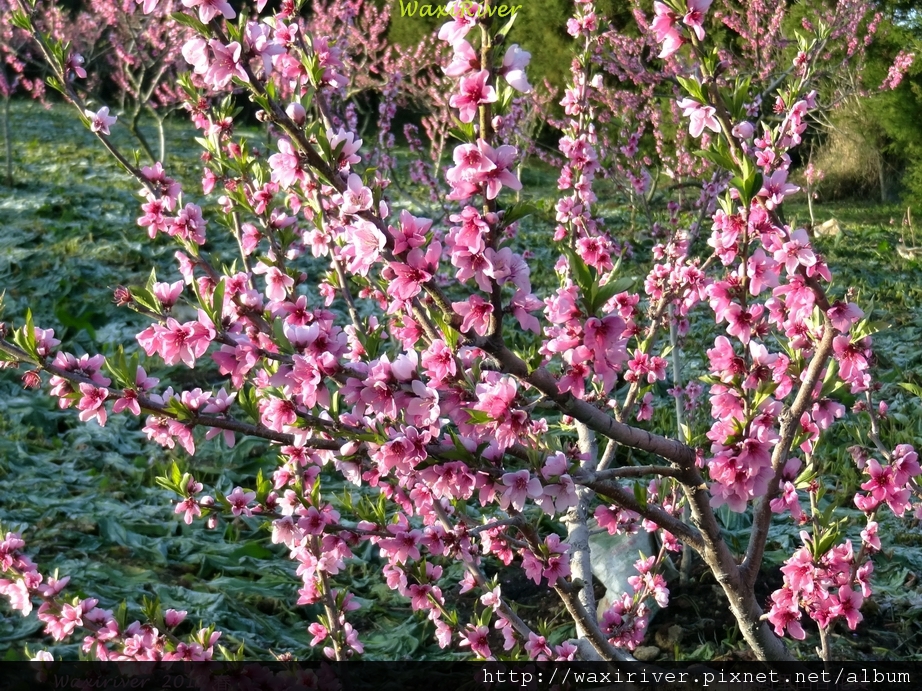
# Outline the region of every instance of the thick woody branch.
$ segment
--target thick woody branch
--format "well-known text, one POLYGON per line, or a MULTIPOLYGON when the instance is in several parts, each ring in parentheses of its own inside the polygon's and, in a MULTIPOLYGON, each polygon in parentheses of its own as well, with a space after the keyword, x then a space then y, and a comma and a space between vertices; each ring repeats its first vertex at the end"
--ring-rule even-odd
POLYGON ((680 442, 617 421, 610 415, 589 403, 576 398, 569 393, 560 394, 555 376, 542 366, 530 372, 526 363, 504 346, 492 346, 487 341, 479 341, 475 344, 484 349, 497 359, 503 370, 533 386, 557 405, 560 410, 594 431, 621 444, 657 455, 682 467, 694 466, 696 453, 693 448, 680 442))
MULTIPOLYGON (((589 506, 594 493, 583 485, 576 488, 577 504, 568 510, 564 519, 568 534, 567 542, 570 546, 570 563, 573 580, 578 579, 587 585, 576 594, 581 607, 591 622, 596 623, 596 604, 592 584, 591 556, 588 524, 589 506)), ((598 462, 598 449, 594 432, 581 423, 577 423, 579 449, 583 457, 581 468, 591 473, 598 462)), ((577 637, 584 637, 589 635, 581 619, 574 618, 577 626, 577 637)))
POLYGON ((772 514, 769 503, 778 495, 781 476, 795 437, 800 429, 800 418, 814 400, 814 390, 825 368, 831 354, 835 330, 827 317, 824 327, 824 333, 808 366, 805 377, 791 406, 781 414, 780 438, 775 447, 772 456, 772 466, 774 473, 767 493, 760 500, 755 509, 751 533, 746 555, 740 569, 743 580, 751 588, 755 581, 763 556, 772 514))
POLYGON ((597 471, 593 476, 599 480, 606 480, 618 478, 637 478, 650 476, 652 475, 657 476, 678 478, 681 474, 681 470, 672 466, 646 465, 640 466, 629 466, 612 468, 605 470, 597 471))
POLYGON ((643 517, 656 523, 659 527, 669 531, 682 541, 692 546, 696 551, 703 552, 705 543, 702 534, 698 529, 683 522, 660 507, 650 504, 641 504, 633 493, 616 483, 599 480, 595 478, 593 473, 577 471, 573 475, 574 482, 595 491, 600 495, 609 498, 619 505, 638 514, 643 517))
POLYGON ((569 583, 561 579, 555 584, 554 588, 577 625, 578 633, 583 640, 588 640, 594 650, 605 660, 623 662, 636 662, 635 658, 628 653, 610 644, 598 625, 594 613, 587 610, 580 596, 582 592, 591 589, 591 581, 587 583, 576 581, 569 583))
POLYGON ((760 660, 794 660, 793 656, 781 639, 774 635, 767 622, 761 620, 763 612, 752 588, 745 584, 735 560, 722 536, 721 530, 710 504, 710 495, 696 467, 687 470, 681 484, 689 500, 692 520, 700 531, 701 541, 699 545, 688 543, 700 554, 726 595, 732 612, 745 639, 760 660))

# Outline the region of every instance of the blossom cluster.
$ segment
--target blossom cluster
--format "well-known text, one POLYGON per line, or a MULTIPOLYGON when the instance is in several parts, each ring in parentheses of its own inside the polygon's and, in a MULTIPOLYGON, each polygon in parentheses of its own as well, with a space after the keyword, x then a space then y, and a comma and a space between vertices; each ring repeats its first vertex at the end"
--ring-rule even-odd
MULTIPOLYGON (((162 632, 152 625, 135 621, 121 628, 112 611, 100 608, 95 598, 75 598, 68 602, 61 596, 71 577, 46 578, 23 552, 25 543, 18 534, 6 533, 0 544, 0 594, 8 599, 12 608, 26 616, 33 610, 33 597, 43 600, 37 611, 38 619, 46 624, 44 632, 55 641, 63 641, 81 629, 87 632, 82 644, 83 653, 92 653, 97 660, 126 661, 204 661, 212 659, 214 646, 222 633, 207 628, 200 630, 184 642, 172 633, 185 619, 187 612, 168 609, 163 613, 163 621, 167 631, 162 632)), ((40 660, 51 659, 50 653, 40 652, 34 659, 40 660)))
MULTIPOLYGON (((231 3, 182 0, 203 26, 180 47, 192 74, 182 82, 188 112, 202 135, 202 194, 217 197, 217 210, 191 202, 160 162, 135 170, 143 198, 138 223, 154 242, 173 239, 179 280, 116 289, 115 300, 152 320, 135 338, 148 360, 127 365, 123 359, 58 352, 54 332, 28 324, 0 344, 4 358, 46 370, 58 404, 104 426, 110 414, 148 415, 143 430, 155 444, 194 455, 201 446, 198 429, 232 447, 241 433, 270 440, 277 455, 258 487, 210 492, 189 474, 160 479, 179 496, 174 511, 186 523, 271 524, 271 541, 286 548, 301 582, 296 602, 322 612, 308 630, 328 658, 347 659, 365 652, 350 615, 359 601, 340 583, 359 547, 375 545, 385 582, 433 625, 440 646, 456 644, 485 659, 505 653, 540 659, 572 659, 574 643, 555 644, 520 618, 490 571, 515 563, 533 583, 556 589, 572 613, 582 607, 596 647, 637 648, 646 634, 651 600, 666 607, 665 557, 687 545, 699 551, 746 616, 759 609, 751 593, 731 592, 742 579, 720 571, 737 562, 721 538, 714 508, 745 512, 755 501, 754 536, 774 512, 804 523, 802 465, 813 467, 820 435, 847 412, 835 392, 870 392, 871 330, 852 297, 830 298, 831 272, 804 229, 787 225, 778 209, 799 189, 789 182, 792 148, 801 143, 819 96, 809 88, 807 59, 793 88, 774 97, 775 119, 760 118, 761 96, 745 79, 730 84, 702 48, 711 0, 656 3, 648 37, 630 41, 605 28, 593 3, 581 0, 567 30, 581 43, 564 96, 554 221, 557 284, 543 300, 533 291, 531 257, 514 242, 520 218, 534 210, 516 200, 525 150, 511 143, 517 97, 533 92, 525 71, 531 56, 504 36, 475 3, 451 3, 437 38, 452 52, 442 68, 448 86, 441 102, 457 119, 451 161, 437 181, 425 167, 414 169, 445 213, 406 208, 397 201, 390 154, 363 150, 355 109, 343 104, 355 68, 348 47, 311 30, 290 1, 260 20, 267 3, 233 29, 231 3), (651 40, 674 67, 685 49, 703 70, 700 81, 675 72, 676 96, 667 105, 711 163, 694 162, 690 150, 670 160, 668 177, 711 171, 685 206, 672 200, 661 217, 652 204, 655 164, 642 143, 646 125, 611 132, 605 106, 648 111, 659 84, 636 70, 651 40), (589 514, 609 533, 659 532, 662 550, 639 560, 629 586, 600 616, 574 584, 588 575, 588 550, 578 538, 589 514), (641 279, 620 273, 633 247, 606 226, 593 186, 614 176, 649 222, 653 264, 641 279), (269 155, 234 135, 235 109, 208 93, 248 92, 273 139, 269 155), (678 360, 692 321, 700 317, 719 330, 704 358, 706 391, 678 360), (148 374, 153 361, 205 370, 211 387, 175 390, 148 374), (240 256, 218 264, 206 253, 208 221, 217 215, 236 242, 240 256), (676 440, 648 429, 659 388, 676 397, 676 440), (336 501, 324 494, 324 480, 334 471, 382 502, 336 501), (610 91, 604 75, 622 46, 634 62, 617 73, 639 86, 640 100, 610 91), (463 565, 461 592, 478 595, 463 617, 451 599, 453 562, 463 565), (707 218, 711 224, 707 259, 692 254, 707 218), (710 419, 695 425, 699 397, 710 402, 710 419), (609 438, 601 455, 586 437, 609 438)), ((785 567, 785 586, 773 596, 769 617, 777 632, 802 638, 801 607, 824 628, 839 615, 854 627, 871 568, 850 547, 809 536, 785 567)), ((87 601, 45 609, 55 637, 89 622, 96 656, 210 656, 215 634, 206 631, 185 649, 150 624, 120 632, 108 612, 87 601), (132 639, 116 652, 108 642, 124 634, 132 639)), ((886 504, 899 516, 908 511, 919 467, 913 447, 899 445, 885 465, 870 459, 856 505, 870 515, 886 504)), ((17 537, 8 539, 9 566, 17 575, 0 583, 24 613, 36 594, 50 602, 17 537)), ((79 110, 106 145, 116 119, 104 108, 79 110)), ((388 124, 396 114, 396 76, 381 104, 380 121, 388 124)), ((758 622, 740 622, 751 643, 758 639, 758 622)), ((866 551, 877 546, 874 521, 865 530, 866 551)), ((23 384, 39 387, 42 378, 31 369, 23 384)), ((159 2, 143 0, 143 12, 160 11, 159 2)), ((653 148, 664 146, 660 119, 653 148)))

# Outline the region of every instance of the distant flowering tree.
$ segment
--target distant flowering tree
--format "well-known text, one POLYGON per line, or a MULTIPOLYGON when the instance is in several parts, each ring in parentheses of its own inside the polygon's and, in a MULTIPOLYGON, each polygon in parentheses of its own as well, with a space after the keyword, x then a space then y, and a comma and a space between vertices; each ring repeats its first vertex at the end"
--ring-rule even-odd
POLYGON ((186 68, 180 51, 182 46, 192 35, 191 29, 172 20, 171 15, 182 8, 181 4, 173 0, 158 3, 158 13, 145 13, 135 0, 90 0, 76 22, 94 26, 98 36, 88 49, 93 51, 93 63, 99 63, 98 70, 105 71, 107 87, 114 87, 115 100, 129 130, 138 141, 151 161, 163 161, 166 155, 165 118, 183 103, 185 95, 176 82, 177 75, 186 68), (156 152, 140 128, 141 118, 145 114, 152 117, 157 127, 158 139, 156 152))
POLYGON ((880 90, 894 90, 899 86, 907 72, 912 65, 915 59, 915 54, 907 51, 900 51, 889 68, 887 76, 880 86, 880 90))
MULTIPOLYGON (((171 14, 182 7, 178 1, 162 2, 158 14, 144 14, 140 5, 132 0, 90 0, 73 13, 60 3, 37 1, 32 11, 35 24, 65 47, 63 79, 73 83, 73 88, 86 99, 99 99, 99 91, 113 97, 113 107, 123 113, 129 130, 152 161, 165 158, 166 143, 163 127, 165 117, 183 103, 184 92, 179 90, 176 79, 180 69, 186 68, 179 49, 191 36, 191 29, 171 19, 171 14), (158 129, 158 154, 140 128, 141 117, 146 114, 153 117, 158 129)), ((16 87, 38 99, 45 99, 47 68, 36 51, 30 34, 6 20, 0 28, 0 51, 8 65, 0 77, 0 90, 5 95, 16 87)), ((0 10, 9 17, 17 4, 4 0, 0 5, 0 10)))
MULTIPOLYGON (((697 553, 722 587, 742 634, 759 659, 791 659, 782 637, 804 638, 807 618, 816 623, 824 659, 835 621, 856 628, 870 585, 880 512, 920 514, 917 453, 908 444, 890 448, 878 433, 870 379, 871 327, 849 294, 833 294, 829 268, 804 231, 785 224, 781 208, 798 188, 788 181, 791 150, 800 144, 818 97, 813 88, 818 62, 855 55, 856 4, 845 0, 798 36, 793 62, 782 62, 738 16, 714 11, 709 0, 655 2, 652 17, 635 8, 642 35, 632 40, 611 31, 589 0, 579 0, 568 28, 576 44, 564 106, 555 223, 557 288, 540 298, 532 289, 533 265, 512 241, 522 220, 536 209, 511 197, 523 189, 515 123, 531 90, 527 52, 505 41, 515 17, 500 23, 493 3, 451 2, 438 36, 452 51, 443 65, 449 92, 433 106, 452 108, 455 145, 447 170, 416 169, 447 215, 437 222, 394 207, 387 166, 367 166, 392 146, 382 139, 369 155, 342 90, 368 77, 345 49, 300 18, 301 1, 285 0, 271 13, 262 0, 243 18, 230 3, 187 0, 175 21, 195 31, 180 50, 191 71, 178 79, 204 148, 203 195, 219 194, 220 222, 235 238, 240 255, 220 260, 203 250, 217 225, 160 164, 137 168, 109 138, 117 122, 105 106, 89 109, 68 79, 63 44, 36 26, 30 1, 18 0, 14 26, 33 35, 65 98, 144 190, 139 224, 154 242, 174 241, 180 280, 117 288, 115 301, 152 319, 136 338, 147 358, 78 356, 59 350, 53 331, 26 324, 2 333, 0 351, 7 367, 25 366, 24 385, 39 388, 44 371, 59 405, 103 426, 110 414, 146 415, 143 429, 153 442, 192 455, 215 436, 231 447, 240 434, 269 440, 279 460, 250 486, 212 494, 176 465, 159 483, 177 494, 176 511, 186 523, 258 516, 271 523, 271 541, 288 549, 302 581, 296 603, 323 609, 310 631, 327 656, 345 660, 365 651, 349 613, 360 606, 339 576, 358 545, 375 544, 384 561, 383 580, 432 621, 441 647, 455 645, 479 658, 626 659, 645 637, 652 604, 669 605, 666 559, 684 547, 697 553), (856 546, 821 502, 827 468, 815 450, 823 432, 846 413, 841 392, 862 396, 870 446, 853 452, 865 482, 848 497, 868 519, 856 546), (612 534, 646 530, 658 534, 660 549, 639 559, 629 589, 599 613, 591 585, 589 519, 612 534), (629 246, 605 227, 595 190, 605 176, 619 176, 629 202, 648 219, 656 242, 642 287, 619 271, 629 246), (576 637, 556 645, 522 618, 491 572, 514 561, 534 583, 554 589, 575 623, 576 637), (754 590, 773 517, 803 525, 802 543, 782 568, 785 584, 761 603, 754 590), (273 133, 273 154, 263 158, 233 136, 234 102, 205 98, 208 91, 249 98, 273 133), (665 224, 656 221, 652 190, 662 175, 698 180, 697 219, 689 225, 672 199, 665 224), (160 363, 205 368, 215 386, 176 391, 148 374, 160 363), (753 514, 746 552, 736 555, 721 535, 720 508, 753 514), (667 381, 676 400, 676 435, 651 429, 654 386, 667 381), (680 362, 683 338, 693 320, 716 332, 696 371, 680 362), (323 486, 334 472, 383 500, 332 499, 323 486), (463 564, 461 591, 480 595, 474 610, 463 614, 448 595, 450 563, 463 564), (708 44, 716 16, 743 39, 739 53, 708 44), (683 129, 670 147, 659 98, 683 129), (649 124, 662 168, 638 151, 649 124), (707 221, 710 226, 704 257, 694 254, 694 240, 707 221), (308 282, 306 267, 320 264, 328 270, 318 282, 308 282), (610 75, 624 75, 631 88, 612 89, 610 75), (193 305, 196 316, 181 319, 178 304, 193 305)), ((24 555, 22 538, 10 534, 0 548, 1 590, 26 615, 39 598, 48 633, 58 640, 84 628, 84 650, 104 659, 208 659, 218 633, 206 628, 185 642, 169 634, 180 613, 149 611, 150 623, 127 626, 91 600, 68 602, 24 555)), ((384 104, 394 103, 403 82, 383 81, 384 104)), ((160 13, 165 3, 143 0, 143 12, 160 13)))
MULTIPOLYGON (((5 0, 0 0, 0 16, 4 16, 4 21, 0 21, 0 96, 3 100, 3 122, 5 169, 5 181, 8 188, 13 186, 12 149, 9 125, 10 117, 10 100, 14 93, 20 90, 31 93, 37 98, 42 98, 44 94, 44 83, 40 71, 36 74, 29 72, 40 58, 36 56, 31 36, 6 19, 15 11, 15 3, 5 0)), ((41 29, 61 41, 64 35, 60 28, 65 25, 66 14, 59 7, 51 6, 42 18, 41 29)), ((82 60, 74 60, 73 67, 83 73, 82 60)))

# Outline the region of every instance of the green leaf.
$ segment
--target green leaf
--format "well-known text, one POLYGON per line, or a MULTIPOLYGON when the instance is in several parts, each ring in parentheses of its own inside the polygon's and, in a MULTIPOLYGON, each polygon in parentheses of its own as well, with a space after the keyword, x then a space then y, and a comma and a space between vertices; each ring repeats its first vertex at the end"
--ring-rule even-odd
POLYGON ((53 76, 50 76, 45 79, 47 85, 60 93, 64 94, 65 90, 63 84, 58 78, 53 76))
POLYGON ((275 320, 273 323, 273 340, 279 348, 280 352, 288 354, 292 354, 296 351, 285 334, 283 328, 283 324, 282 320, 275 320))
POLYGON ((826 532, 821 537, 815 544, 814 558, 818 561, 839 539, 839 532, 837 524, 836 526, 826 532))
POLYGON ((31 310, 29 309, 26 314, 26 322, 24 326, 14 332, 13 337, 14 343, 27 353, 33 360, 42 360, 38 353, 35 332, 31 310))
POLYGON ((593 289, 595 282, 591 272, 590 268, 572 249, 567 246, 563 246, 563 252, 567 256, 571 272, 575 281, 585 296, 589 296, 593 289))
POLYGON ((192 15, 181 12, 176 12, 171 14, 171 18, 180 25, 186 26, 191 28, 201 35, 208 35, 208 29, 206 25, 192 15))
POLYGON ((726 170, 732 171, 736 167, 732 159, 728 154, 718 150, 710 149, 712 150, 699 150, 694 152, 695 155, 705 159, 726 170))
POLYGON ((133 287, 129 289, 134 302, 150 311, 159 313, 162 308, 158 300, 151 291, 145 288, 137 287, 133 287))
POLYGON ((259 469, 256 481, 256 486, 257 500, 261 502, 265 501, 265 497, 268 495, 272 488, 272 482, 264 477, 262 469, 259 469))
POLYGON ((222 277, 215 289, 213 295, 211 312, 209 315, 217 330, 221 330, 222 328, 224 301, 226 286, 225 278, 222 277))
POLYGON ((259 411, 256 393, 254 388, 250 385, 246 385, 238 394, 236 401, 247 414, 251 421, 259 423, 261 419, 259 411))
POLYGON ((155 479, 156 484, 160 487, 168 491, 173 492, 179 493, 177 487, 167 478, 158 476, 155 479))
POLYGON ((119 346, 118 350, 115 356, 106 358, 104 362, 104 367, 120 387, 125 388, 134 388, 135 384, 135 370, 129 370, 125 360, 123 347, 119 346))
POLYGON ((10 18, 12 25, 29 33, 35 33, 30 18, 25 13, 20 10, 16 10, 11 13, 10 18))
MULTIPOLYGON (((513 12, 510 16, 508 20, 505 24, 495 35, 495 39, 504 39, 508 34, 512 28, 514 23, 518 16, 518 12, 513 12)), ((495 41, 498 43, 500 41, 495 41)))
POLYGON ((177 488, 180 487, 181 482, 183 474, 180 469, 175 460, 171 465, 170 473, 171 479, 174 484, 177 488))
POLYGON ((730 184, 740 192, 740 203, 745 206, 748 206, 752 199, 762 187, 762 182, 763 178, 761 172, 756 168, 752 164, 748 157, 744 157, 738 174, 731 180, 730 184))
POLYGON ((900 387, 909 392, 917 397, 922 398, 922 386, 910 383, 904 382, 898 384, 900 387))
POLYGON ((495 419, 487 413, 483 411, 470 409, 465 409, 465 411, 469 416, 469 422, 472 424, 488 424, 496 421, 495 419))
POLYGON ((676 79, 682 87, 692 98, 700 103, 704 104, 706 100, 703 94, 703 87, 698 82, 693 79, 680 77, 676 77, 676 79))
POLYGON ((191 410, 176 398, 172 398, 164 405, 164 410, 177 420, 181 422, 192 420, 194 416, 191 410))
POLYGON ((648 500, 647 486, 644 483, 638 482, 633 484, 633 491, 635 498, 642 508, 646 509, 648 500))
POLYGON ((595 314, 615 295, 631 289, 635 282, 634 277, 621 277, 597 288, 593 299, 592 310, 595 314))
POLYGON ((537 207, 533 204, 526 202, 518 202, 505 209, 503 216, 503 227, 506 227, 538 211, 537 207))
POLYGON ((473 123, 463 123, 455 117, 455 126, 449 130, 449 135, 465 143, 472 143, 477 140, 473 123))

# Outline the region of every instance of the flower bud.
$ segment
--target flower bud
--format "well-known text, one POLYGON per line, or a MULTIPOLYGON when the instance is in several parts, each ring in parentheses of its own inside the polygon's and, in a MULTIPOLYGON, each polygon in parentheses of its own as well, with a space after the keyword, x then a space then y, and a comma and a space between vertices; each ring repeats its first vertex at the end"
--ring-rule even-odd
POLYGON ((732 130, 732 134, 737 137, 744 140, 751 138, 754 133, 754 127, 749 121, 743 121, 736 125, 732 130))
POLYGON ((504 120, 502 116, 498 116, 493 117, 492 122, 492 126, 494 130, 499 130, 503 125, 504 120))
POLYGON ((164 614, 164 620, 167 627, 174 628, 180 624, 187 616, 187 611, 182 610, 168 609, 164 614))
POLYGON ((41 385, 41 379, 38 373, 34 370, 28 370, 22 377, 22 383, 24 388, 29 389, 38 389, 41 385))
POLYGON ((204 507, 211 507, 215 505, 215 499, 209 495, 206 495, 199 500, 200 505, 204 507))
POLYGON ((216 516, 209 516, 206 520, 206 528, 210 530, 214 530, 217 526, 218 520, 216 516))
POLYGON ((291 102, 286 109, 286 113, 297 125, 303 125, 306 118, 306 112, 303 106, 297 102, 291 102))

